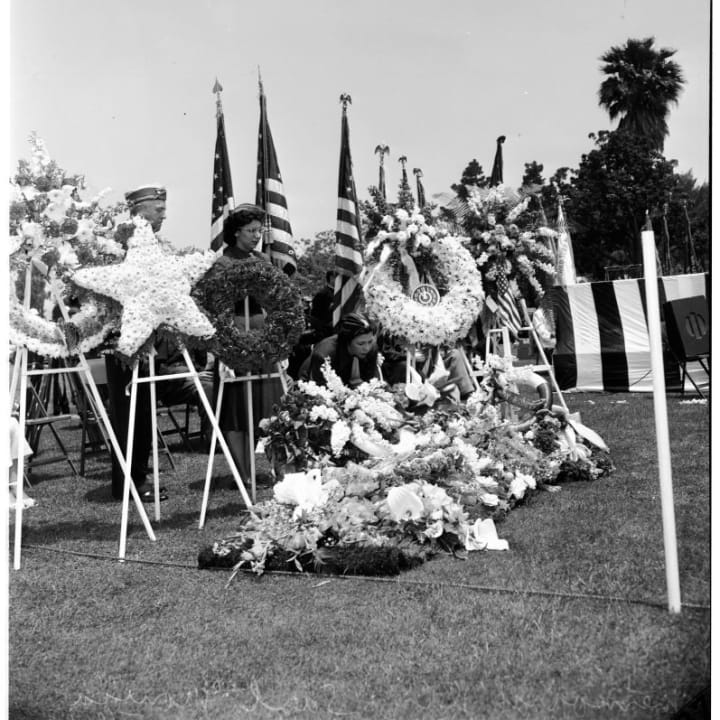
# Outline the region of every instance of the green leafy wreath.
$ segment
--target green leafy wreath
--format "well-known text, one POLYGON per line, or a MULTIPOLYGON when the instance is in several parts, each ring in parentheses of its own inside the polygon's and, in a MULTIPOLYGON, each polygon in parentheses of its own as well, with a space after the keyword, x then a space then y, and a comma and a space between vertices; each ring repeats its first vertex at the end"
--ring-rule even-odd
POLYGON ((208 349, 225 364, 237 372, 261 371, 266 363, 279 361, 289 356, 305 327, 304 319, 299 293, 285 274, 270 263, 262 259, 238 260, 221 256, 197 283, 191 295, 213 324, 216 332, 208 349), (260 329, 240 330, 234 322, 236 305, 248 295, 255 299, 266 313, 264 327, 260 329))

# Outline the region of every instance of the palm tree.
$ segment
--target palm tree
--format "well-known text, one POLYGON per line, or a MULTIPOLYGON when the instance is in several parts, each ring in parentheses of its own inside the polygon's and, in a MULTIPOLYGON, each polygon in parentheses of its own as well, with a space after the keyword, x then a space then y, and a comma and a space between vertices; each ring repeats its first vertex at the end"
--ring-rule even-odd
POLYGON ((624 46, 614 46, 599 59, 606 64, 600 69, 608 77, 602 82, 599 92, 599 105, 607 110, 612 121, 620 116, 618 128, 648 137, 661 152, 668 133, 667 119, 671 105, 676 104, 685 80, 679 65, 670 59, 677 51, 667 48, 654 49, 654 38, 641 39, 629 39, 624 46))

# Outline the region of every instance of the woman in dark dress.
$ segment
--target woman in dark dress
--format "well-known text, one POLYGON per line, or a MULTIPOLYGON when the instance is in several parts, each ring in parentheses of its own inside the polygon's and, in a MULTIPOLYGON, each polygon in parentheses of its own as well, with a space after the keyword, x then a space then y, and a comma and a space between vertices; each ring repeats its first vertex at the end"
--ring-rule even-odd
MULTIPOLYGON (((237 468, 244 482, 248 483, 250 478, 250 453, 255 451, 249 445, 249 430, 247 404, 248 381, 225 384, 220 419, 220 427, 224 434, 237 468)), ((238 262, 258 261, 270 262, 267 257, 255 249, 261 239, 265 214, 260 207, 249 204, 238 205, 227 219, 224 228, 224 236, 227 246, 223 251, 223 256, 238 262)), ((261 419, 272 414, 273 405, 279 401, 283 392, 279 377, 251 381, 254 441, 258 436, 258 425, 261 419)), ((262 328, 265 316, 263 309, 253 297, 248 297, 248 324, 251 329, 262 328)), ((240 330, 246 330, 245 304, 244 300, 235 307, 235 322, 240 330)), ((218 362, 214 374, 216 397, 219 380, 218 362)), ((273 366, 266 366, 261 371, 270 373, 278 369, 273 366)))

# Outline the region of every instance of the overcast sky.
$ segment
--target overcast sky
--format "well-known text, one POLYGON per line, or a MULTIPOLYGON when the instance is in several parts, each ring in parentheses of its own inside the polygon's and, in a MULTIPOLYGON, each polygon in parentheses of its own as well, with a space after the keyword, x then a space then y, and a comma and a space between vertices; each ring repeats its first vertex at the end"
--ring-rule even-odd
POLYGON ((68 171, 86 174, 89 194, 110 185, 112 201, 140 183, 159 182, 168 187, 168 218, 162 232, 177 246, 205 247, 209 243, 211 180, 216 127, 213 82, 220 79, 236 202, 254 201, 258 114, 258 65, 262 72, 270 119, 295 237, 308 237, 335 226, 341 109, 338 96, 346 91, 352 98, 349 116, 356 184, 361 200, 377 179, 377 144, 391 147, 386 162, 390 194, 393 199, 400 176, 399 156, 406 155, 409 169, 421 167, 427 194, 448 191, 472 157, 490 174, 497 136, 504 133, 505 182, 518 187, 527 161, 543 163, 547 178, 560 166, 577 167, 581 155, 594 147, 587 133, 615 127, 597 103, 602 53, 630 38, 655 37, 657 46, 674 48, 687 81, 678 105, 671 113, 665 155, 702 182, 709 178, 710 0, 564 0, 489 2, 477 0, 275 0, 267 3, 232 0, 125 0, 121 4, 90 0, 12 0, 10 7, 10 175, 20 157, 29 157, 28 134, 33 130, 43 137, 53 158, 68 171))

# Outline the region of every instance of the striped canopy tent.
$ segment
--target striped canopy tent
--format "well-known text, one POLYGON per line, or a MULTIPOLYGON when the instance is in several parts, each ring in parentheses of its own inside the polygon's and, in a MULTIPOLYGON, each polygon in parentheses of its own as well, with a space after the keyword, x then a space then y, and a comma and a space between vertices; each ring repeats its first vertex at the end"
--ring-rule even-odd
MULTIPOLYGON (((555 314, 557 344, 553 357, 554 370, 560 388, 584 391, 632 391, 649 392, 653 390, 647 323, 647 311, 644 278, 605 282, 583 283, 553 288, 549 291, 555 314)), ((658 278, 659 303, 700 295, 709 296, 710 284, 709 273, 693 274, 658 278)), ((680 375, 677 363, 668 351, 664 359, 667 389, 679 389, 680 375)), ((700 379, 706 380, 705 372, 701 372, 700 379)), ((693 368, 689 364, 688 371, 693 373, 693 368)))

